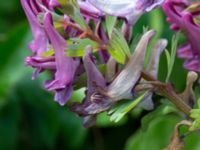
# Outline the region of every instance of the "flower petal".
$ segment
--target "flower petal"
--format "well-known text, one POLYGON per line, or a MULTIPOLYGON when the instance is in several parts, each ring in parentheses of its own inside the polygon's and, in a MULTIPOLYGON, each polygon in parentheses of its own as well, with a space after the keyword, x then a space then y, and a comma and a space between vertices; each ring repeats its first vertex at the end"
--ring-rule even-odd
MULTIPOLYGON (((32 2, 33 4, 33 0, 21 0, 21 3, 27 17, 32 31, 34 40, 29 44, 29 48, 35 53, 39 56, 41 53, 47 50, 48 40, 48 39, 44 30, 41 24, 38 22, 37 17, 38 14, 35 14, 35 10, 39 7, 36 2, 35 5, 31 5, 32 2)), ((38 11, 37 13, 39 13, 38 11)))
POLYGON ((108 96, 115 100, 127 99, 132 98, 132 90, 135 85, 138 81, 139 80, 144 63, 144 59, 146 51, 147 46, 150 41, 150 39, 154 36, 155 32, 152 30, 147 32, 142 36, 142 37, 137 46, 135 51, 131 57, 128 63, 125 67, 115 79, 108 87, 108 91, 107 92, 108 96))
POLYGON ((55 96, 61 105, 63 105, 69 98, 71 94, 68 93, 68 91, 63 94, 62 90, 67 91, 65 90, 70 90, 71 92, 71 85, 73 81, 76 69, 77 69, 79 62, 78 60, 73 60, 73 58, 66 57, 65 53, 66 45, 67 47, 65 39, 53 28, 52 23, 52 18, 50 13, 46 13, 44 19, 44 26, 47 33, 50 41, 55 51, 56 71, 55 75, 55 79, 48 83, 46 83, 46 88, 49 90, 55 90, 57 91, 56 96, 55 96))
POLYGON ((122 0, 124 1, 118 0, 89 0, 90 3, 103 12, 107 14, 121 17, 125 17, 128 21, 131 24, 135 23, 140 16, 145 12, 151 11, 154 8, 161 5, 164 1, 165 0, 155 0, 151 1, 147 0, 122 0))

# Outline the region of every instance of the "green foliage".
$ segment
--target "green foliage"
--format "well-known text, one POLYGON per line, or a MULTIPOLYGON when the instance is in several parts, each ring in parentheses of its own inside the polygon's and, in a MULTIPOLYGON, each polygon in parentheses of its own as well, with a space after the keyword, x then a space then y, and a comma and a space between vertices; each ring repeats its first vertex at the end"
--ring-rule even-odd
POLYGON ((94 53, 97 48, 97 44, 93 41, 89 39, 85 38, 87 39, 72 38, 74 39, 69 39, 71 40, 67 41, 68 44, 66 52, 67 56, 74 57, 81 57, 85 55, 85 49, 89 44, 93 49, 93 51, 94 53))
POLYGON ((192 127, 189 129, 192 131, 200 128, 200 97, 197 102, 197 108, 196 109, 192 109, 191 112, 191 116, 190 117, 194 119, 192 127))
POLYGON ((122 64, 124 64, 126 62, 126 58, 130 56, 130 50, 128 45, 121 32, 120 32, 115 28, 114 28, 110 39, 109 42, 110 47, 108 49, 109 52, 114 59, 118 62, 122 64))
MULTIPOLYGON (((72 38, 69 40, 67 40, 67 45, 66 56, 73 57, 81 57, 85 55, 85 49, 89 44, 92 48, 93 46, 93 52, 95 52, 97 48, 97 44, 93 41, 87 38, 83 39, 76 38, 72 38)), ((44 57, 48 57, 54 55, 54 50, 50 49, 52 50, 50 50, 43 52, 42 56, 44 57)))
POLYGON ((165 50, 165 52, 167 60, 167 66, 168 70, 166 78, 166 82, 168 82, 170 78, 174 65, 176 56, 176 52, 178 43, 179 36, 180 35, 176 34, 172 37, 172 41, 171 52, 170 54, 169 51, 165 50))
POLYGON ((169 139, 173 131, 175 125, 182 118, 175 116, 164 116, 160 117, 157 117, 156 119, 148 121, 149 127, 147 130, 140 130, 135 134, 131 136, 128 140, 126 145, 125 150, 132 150, 136 148, 138 150, 147 150, 145 149, 152 150, 160 150, 164 149, 167 145, 169 141, 169 139))
POLYGON ((106 27, 109 38, 111 38, 114 27, 116 23, 117 17, 113 16, 111 16, 107 15, 106 18, 106 27))
POLYGON ((58 0, 62 7, 60 10, 65 14, 67 14, 69 16, 84 29, 88 28, 87 27, 87 26, 82 16, 81 16, 79 7, 76 0, 58 0))
POLYGON ((141 102, 141 99, 142 101, 147 93, 144 93, 142 94, 135 99, 131 101, 126 102, 122 104, 119 104, 113 108, 107 113, 110 115, 111 115, 110 118, 111 121, 117 122, 119 121, 129 112, 138 104, 141 102))

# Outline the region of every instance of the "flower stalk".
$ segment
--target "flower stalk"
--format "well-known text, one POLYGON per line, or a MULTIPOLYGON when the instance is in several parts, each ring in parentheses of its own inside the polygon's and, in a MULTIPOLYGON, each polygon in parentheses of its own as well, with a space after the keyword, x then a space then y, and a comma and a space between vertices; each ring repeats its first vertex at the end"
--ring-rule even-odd
POLYGON ((161 95, 165 97, 169 99, 167 100, 170 100, 177 108, 178 109, 182 112, 189 117, 190 117, 190 114, 191 108, 188 104, 187 105, 184 101, 175 91, 171 84, 167 83, 163 83, 157 80, 146 72, 144 70, 142 73, 142 78, 143 78, 148 81, 155 81, 156 83, 157 84, 153 84, 156 88, 155 92, 160 95, 161 95))

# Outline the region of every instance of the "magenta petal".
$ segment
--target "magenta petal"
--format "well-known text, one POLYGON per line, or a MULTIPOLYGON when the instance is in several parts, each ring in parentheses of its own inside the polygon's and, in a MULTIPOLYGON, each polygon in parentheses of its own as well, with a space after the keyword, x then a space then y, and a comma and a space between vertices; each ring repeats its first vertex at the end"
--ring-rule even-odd
POLYGON ((43 28, 39 22, 38 23, 37 16, 39 14, 35 14, 35 10, 36 12, 38 8, 37 4, 34 5, 30 3, 33 3, 33 0, 21 0, 21 3, 27 17, 32 31, 34 40, 29 44, 29 48, 35 53, 38 55, 39 55, 43 52, 47 50, 47 48, 48 40, 45 32, 43 28))
POLYGON ((78 66, 79 62, 78 60, 73 60, 73 58, 70 58, 66 56, 65 51, 66 47, 67 47, 65 39, 55 30, 52 24, 52 18, 50 13, 46 13, 44 19, 44 27, 48 35, 50 41, 55 52, 56 69, 55 78, 50 82, 48 84, 47 82, 45 87, 49 90, 56 90, 57 92, 56 97, 58 101, 59 99, 59 103, 63 104, 63 102, 66 102, 69 97, 65 95, 71 95, 69 94, 64 94, 60 91, 62 90, 67 91, 65 90, 70 90, 66 92, 63 93, 69 93, 67 92, 71 91, 71 85, 74 79, 75 72, 78 66))
MULTIPOLYGON (((83 60, 84 62, 84 66, 86 70, 88 80, 87 82, 88 90, 88 94, 90 97, 92 93, 93 94, 96 90, 95 90, 97 86, 103 88, 107 87, 106 86, 106 82, 103 76, 97 68, 95 64, 92 62, 91 57, 89 54, 87 54, 86 55, 83 60)), ((88 51, 87 51, 87 53, 90 53, 88 51)), ((91 49, 90 47, 87 48, 91 49)))
POLYGON ((193 17, 191 13, 185 13, 183 16, 183 21, 185 25, 185 27, 187 30, 188 40, 190 41, 191 45, 192 48, 194 53, 199 55, 200 57, 200 43, 199 45, 200 39, 199 40, 200 30, 200 26, 196 25, 195 24, 193 21, 193 17))
POLYGON ((57 68, 56 67, 55 60, 52 58, 42 58, 31 56, 33 57, 27 57, 25 61, 26 65, 31 66, 34 68, 38 68, 47 69, 53 70, 57 68))
POLYGON ((189 44, 185 44, 187 45, 184 45, 178 48, 177 53, 177 55, 181 58, 190 59, 194 57, 193 51, 191 51, 191 45, 189 44))
POLYGON ((200 58, 196 58, 196 59, 187 60, 184 64, 184 67, 189 70, 194 71, 200 72, 200 65, 199 61, 200 63, 200 58))
MULTIPOLYGON (((166 0, 163 6, 163 9, 168 18, 167 20, 171 23, 171 28, 175 30, 182 29, 180 30, 184 31, 187 37, 188 42, 182 46, 178 49, 177 54, 180 58, 182 58, 186 59, 186 61, 184 65, 185 68, 189 70, 197 71, 199 70, 200 58, 200 47, 199 43, 200 41, 199 37, 200 33, 200 26, 194 21, 195 17, 199 14, 199 10, 198 9, 194 9, 191 13, 189 9, 186 9, 194 2, 190 2, 186 0, 166 0)), ((199 2, 195 4, 199 5, 199 2)))

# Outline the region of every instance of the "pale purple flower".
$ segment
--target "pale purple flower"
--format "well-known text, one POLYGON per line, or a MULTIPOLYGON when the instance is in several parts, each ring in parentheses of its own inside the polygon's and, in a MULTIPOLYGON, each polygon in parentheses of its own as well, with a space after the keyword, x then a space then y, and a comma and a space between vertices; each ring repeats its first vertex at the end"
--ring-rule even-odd
POLYGON ((200 14, 200 3, 192 3, 186 0, 166 0, 166 1, 163 6, 163 9, 165 13, 168 18, 167 19, 171 24, 171 29, 176 30, 181 30, 186 34, 188 41, 188 42, 183 45, 178 49, 177 53, 179 57, 186 59, 184 66, 186 69, 195 71, 200 72, 200 47, 199 43, 200 41, 199 37, 200 31, 200 25, 198 21, 195 21, 200 14), (193 7, 190 11, 189 7, 193 7))
POLYGON ((43 52, 47 50, 48 40, 45 32, 43 27, 39 22, 37 19, 37 17, 42 10, 42 8, 40 6, 43 4, 38 4, 38 1, 32 0, 21 0, 21 3, 26 15, 28 20, 31 27, 31 28, 33 35, 33 40, 29 45, 29 47, 32 51, 34 53, 37 55, 39 55, 43 53, 43 52))
POLYGON ((89 4, 88 0, 83 0, 85 1, 81 0, 78 0, 78 2, 80 9, 82 15, 88 19, 88 18, 93 19, 97 19, 98 21, 99 17, 105 16, 104 15, 104 14, 90 3, 89 4))
POLYGON ((155 8, 156 7, 160 6, 164 1, 165 0, 87 0, 97 8, 103 12, 107 14, 126 18, 130 24, 132 24, 136 22, 137 20, 143 13, 148 12, 155 8))
MULTIPOLYGON (((111 83, 107 85, 106 82, 105 78, 97 68, 93 61, 92 62, 92 57, 87 53, 83 60, 87 75, 87 93, 86 97, 83 101, 82 103, 72 105, 71 110, 75 112, 81 116, 86 117, 86 120, 88 120, 84 122, 88 125, 90 125, 89 121, 93 121, 95 117, 94 116, 99 113, 105 111, 109 109, 115 104, 119 101, 125 99, 132 99, 133 97, 133 90, 136 84, 140 78, 144 63, 144 59, 147 46, 153 36, 154 36, 155 32, 151 30, 144 34, 141 39, 137 46, 133 55, 131 56, 129 61, 119 74, 111 83)), ((91 47, 89 47, 86 49, 91 51, 91 47)))

